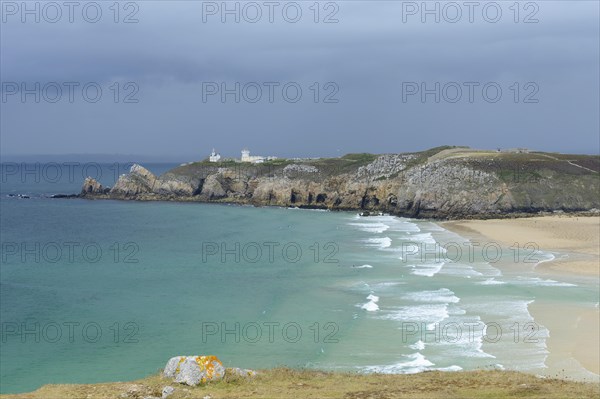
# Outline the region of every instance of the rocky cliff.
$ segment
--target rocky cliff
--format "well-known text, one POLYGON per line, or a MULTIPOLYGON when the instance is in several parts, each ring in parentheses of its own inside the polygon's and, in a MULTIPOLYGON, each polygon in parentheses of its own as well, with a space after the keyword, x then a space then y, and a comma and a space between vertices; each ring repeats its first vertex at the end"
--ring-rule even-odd
POLYGON ((600 208, 600 161, 598 156, 534 153, 505 153, 493 151, 478 151, 465 148, 441 147, 418 153, 374 155, 370 154, 352 154, 339 158, 327 158, 304 160, 283 159, 261 164, 226 162, 213 163, 199 162, 178 167, 158 177, 139 165, 134 165, 129 173, 120 177, 114 186, 108 190, 92 179, 86 179, 80 196, 84 198, 105 198, 139 200, 165 200, 233 203, 347 210, 375 211, 413 217, 449 218, 490 217, 550 211, 588 211, 600 208))

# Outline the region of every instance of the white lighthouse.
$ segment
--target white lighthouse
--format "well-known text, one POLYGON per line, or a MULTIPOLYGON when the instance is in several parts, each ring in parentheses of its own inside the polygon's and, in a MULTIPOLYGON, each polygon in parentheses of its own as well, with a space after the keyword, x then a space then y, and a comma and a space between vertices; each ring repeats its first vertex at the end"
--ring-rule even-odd
POLYGON ((252 162, 252 160, 250 156, 250 152, 248 149, 244 148, 241 152, 241 162, 252 162))
POLYGON ((211 153, 209 157, 209 162, 217 162, 219 161, 221 157, 220 154, 216 153, 215 149, 213 148, 211 153))

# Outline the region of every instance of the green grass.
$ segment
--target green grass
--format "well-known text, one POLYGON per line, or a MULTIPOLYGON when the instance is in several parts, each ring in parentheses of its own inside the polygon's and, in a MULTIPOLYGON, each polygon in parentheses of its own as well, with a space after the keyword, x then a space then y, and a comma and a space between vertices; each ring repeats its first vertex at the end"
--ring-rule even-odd
MULTIPOLYGON (((568 178, 588 175, 597 177, 600 170, 600 156, 534 152, 528 153, 510 153, 504 152, 471 150, 467 147, 453 146, 441 146, 418 152, 408 154, 415 156, 407 162, 406 169, 416 167, 424 164, 432 157, 445 150, 456 149, 461 151, 451 153, 448 158, 442 157, 435 157, 446 162, 457 162, 474 169, 495 174, 502 180, 507 183, 521 182, 530 183, 546 178, 568 178)), ((234 160, 226 160, 216 163, 211 163, 206 160, 175 168, 169 172, 174 174, 186 176, 205 176, 215 172, 219 168, 232 168, 238 173, 242 173, 249 176, 282 175, 282 171, 285 166, 296 163, 317 167, 321 173, 317 175, 304 175, 316 179, 320 179, 350 173, 355 173, 359 167, 367 165, 375 160, 380 155, 365 153, 351 153, 338 158, 322 158, 303 161, 296 161, 283 158, 269 161, 259 164, 241 163, 234 160)), ((398 176, 391 175, 388 179, 392 179, 398 176)))
MULTIPOLYGON (((522 176, 534 179, 551 176, 581 176, 588 175, 592 176, 597 174, 570 164, 566 161, 549 159, 538 155, 526 154, 503 154, 492 159, 480 158, 460 159, 459 161, 475 169, 497 174, 502 179, 508 182, 513 179, 513 176, 522 176)), ((594 170, 595 162, 592 158, 580 158, 577 164, 581 166, 587 166, 588 164, 590 169, 594 170)))
POLYGON ((368 153, 350 153, 352 154, 347 154, 339 158, 339 159, 347 161, 351 161, 358 164, 363 165, 365 165, 373 161, 377 158, 377 155, 372 154, 368 153))
POLYGON ((170 399, 196 399, 208 396, 213 399, 224 398, 265 398, 282 399, 311 398, 326 399, 330 398, 349 399, 369 398, 376 399, 408 398, 415 399, 442 398, 446 399, 461 398, 483 399, 488 398, 545 398, 578 399, 597 398, 600 393, 599 384, 574 382, 557 379, 541 379, 529 374, 506 371, 428 372, 410 375, 363 374, 277 368, 258 372, 258 376, 247 379, 228 375, 223 381, 204 386, 192 387, 177 384, 158 375, 131 382, 79 385, 47 385, 32 393, 17 395, 3 395, 3 399, 66 399, 85 398, 89 399, 160 397, 163 386, 170 385, 176 389, 170 399))

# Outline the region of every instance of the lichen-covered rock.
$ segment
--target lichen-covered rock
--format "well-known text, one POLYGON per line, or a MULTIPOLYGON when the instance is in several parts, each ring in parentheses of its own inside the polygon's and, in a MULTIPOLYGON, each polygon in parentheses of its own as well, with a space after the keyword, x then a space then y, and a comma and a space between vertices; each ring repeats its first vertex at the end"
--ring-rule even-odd
POLYGON ((208 382, 221 380, 225 374, 225 369, 220 360, 215 356, 177 356, 170 359, 166 365, 163 374, 165 377, 172 378, 174 382, 186 384, 192 386, 203 384, 208 382))

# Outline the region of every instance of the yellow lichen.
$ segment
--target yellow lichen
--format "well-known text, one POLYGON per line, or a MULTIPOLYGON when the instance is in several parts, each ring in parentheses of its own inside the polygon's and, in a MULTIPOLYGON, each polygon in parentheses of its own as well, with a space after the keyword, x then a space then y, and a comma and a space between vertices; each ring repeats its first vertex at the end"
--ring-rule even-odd
POLYGON ((204 383, 208 380, 214 379, 215 373, 215 367, 222 364, 216 356, 212 355, 210 356, 195 356, 195 360, 201 372, 205 372, 206 376, 202 378, 202 383, 204 383))
POLYGON ((180 358, 175 372, 178 373, 180 372, 180 366, 183 362, 185 360, 185 356, 181 356, 180 358))

